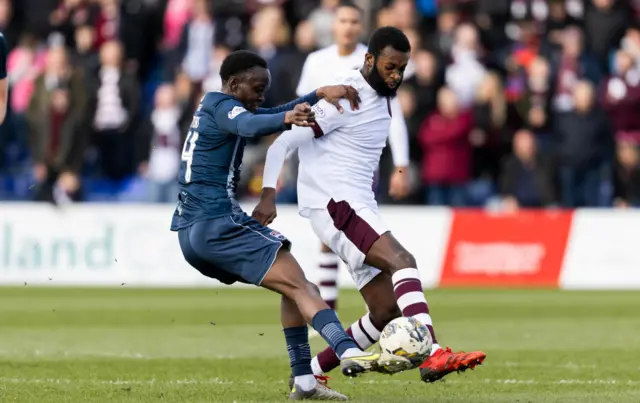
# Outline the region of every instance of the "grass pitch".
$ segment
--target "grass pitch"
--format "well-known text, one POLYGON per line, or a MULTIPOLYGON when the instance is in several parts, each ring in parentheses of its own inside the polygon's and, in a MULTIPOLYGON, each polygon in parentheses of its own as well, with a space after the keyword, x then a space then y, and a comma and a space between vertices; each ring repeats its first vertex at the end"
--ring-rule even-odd
MULTIPOLYGON (((90 289, 26 288, 0 288, 0 402, 145 402, 285 402, 287 396, 288 360, 278 319, 278 297, 264 291, 231 289, 193 290, 90 289)), ((350 381, 336 372, 331 386, 360 402, 563 402, 640 402, 640 292, 595 292, 438 290, 427 293, 440 341, 456 349, 482 349, 489 354, 484 366, 460 375, 452 374, 437 384, 423 384, 415 370, 394 376, 368 375, 350 381)), ((341 291, 339 314, 345 325, 363 315, 362 299, 353 291, 341 291)), ((322 340, 313 340, 314 351, 324 347, 322 340)))

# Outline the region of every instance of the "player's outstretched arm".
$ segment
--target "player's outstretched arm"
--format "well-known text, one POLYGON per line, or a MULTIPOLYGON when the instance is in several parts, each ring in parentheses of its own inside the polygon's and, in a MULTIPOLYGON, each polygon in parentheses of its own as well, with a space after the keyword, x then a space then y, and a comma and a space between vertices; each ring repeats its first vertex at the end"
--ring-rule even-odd
POLYGON ((306 142, 312 141, 315 135, 311 128, 294 126, 292 130, 282 133, 269 148, 267 154, 263 172, 263 179, 262 192, 260 201, 251 215, 263 225, 268 225, 276 218, 277 212, 275 203, 277 184, 285 160, 288 154, 296 149, 306 142))
POLYGON ((292 110, 297 104, 308 103, 314 105, 323 99, 337 108, 340 113, 344 112, 339 100, 344 99, 348 100, 352 110, 356 110, 359 108, 360 98, 356 89, 348 85, 333 85, 321 87, 314 91, 286 104, 272 108, 259 108, 257 112, 259 114, 272 114, 284 112, 292 110))
POLYGON ((216 121, 218 125, 223 131, 243 137, 251 138, 270 135, 274 133, 289 130, 292 125, 308 126, 314 123, 314 114, 309 105, 305 104, 296 105, 293 111, 283 112, 276 114, 262 114, 256 115, 246 109, 236 101, 229 100, 221 103, 214 112, 216 121))

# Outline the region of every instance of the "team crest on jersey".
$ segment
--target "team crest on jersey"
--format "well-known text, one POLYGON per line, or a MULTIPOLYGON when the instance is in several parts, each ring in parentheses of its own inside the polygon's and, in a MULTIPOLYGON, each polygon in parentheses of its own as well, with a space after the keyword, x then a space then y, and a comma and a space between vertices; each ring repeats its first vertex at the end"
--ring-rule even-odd
POLYGON ((323 109, 317 104, 312 107, 312 111, 313 111, 316 117, 320 117, 321 118, 325 116, 325 113, 323 109))
POLYGON ((281 240, 285 240, 286 238, 286 237, 277 231, 273 230, 270 233, 271 236, 277 239, 281 240))
POLYGON ((229 119, 233 119, 236 117, 240 114, 247 111, 246 110, 246 109, 240 106, 236 106, 228 113, 228 117, 229 119))

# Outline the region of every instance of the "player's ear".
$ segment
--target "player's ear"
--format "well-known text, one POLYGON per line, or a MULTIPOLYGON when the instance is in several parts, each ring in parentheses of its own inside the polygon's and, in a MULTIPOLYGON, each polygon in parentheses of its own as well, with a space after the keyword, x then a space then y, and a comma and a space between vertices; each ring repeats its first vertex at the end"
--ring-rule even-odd
POLYGON ((374 55, 370 53, 366 53, 365 58, 365 63, 368 69, 372 69, 374 67, 375 63, 375 59, 374 55))
POLYGON ((236 77, 230 77, 227 83, 227 85, 229 89, 231 92, 235 92, 237 90, 238 84, 238 78, 236 77))

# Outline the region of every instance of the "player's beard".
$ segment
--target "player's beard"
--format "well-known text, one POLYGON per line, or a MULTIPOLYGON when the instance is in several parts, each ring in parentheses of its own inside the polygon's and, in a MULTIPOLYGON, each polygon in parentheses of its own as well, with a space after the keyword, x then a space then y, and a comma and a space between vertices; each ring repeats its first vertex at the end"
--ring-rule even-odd
POLYGON ((374 66, 370 73, 369 78, 369 83, 374 90, 381 96, 386 97, 390 97, 392 98, 396 96, 400 84, 394 88, 390 88, 388 85, 379 73, 374 61, 374 66))

